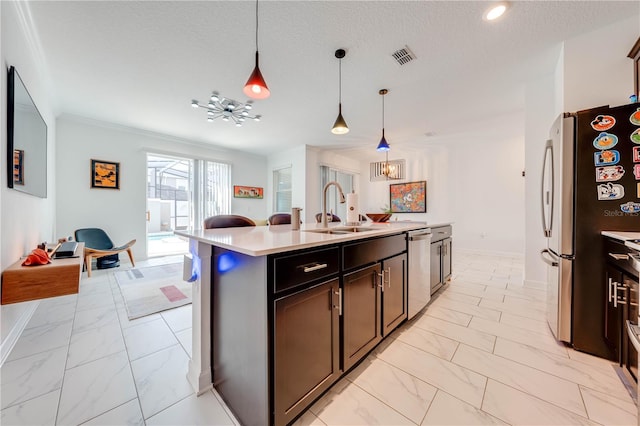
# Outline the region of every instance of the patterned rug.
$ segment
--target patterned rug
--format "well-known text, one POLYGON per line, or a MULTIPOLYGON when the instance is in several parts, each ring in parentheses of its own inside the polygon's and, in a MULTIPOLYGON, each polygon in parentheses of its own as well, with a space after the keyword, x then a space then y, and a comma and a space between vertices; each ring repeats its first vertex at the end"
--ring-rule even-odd
POLYGON ((173 263, 164 265, 140 268, 133 268, 129 270, 115 272, 114 274, 124 299, 128 318, 133 319, 181 306, 192 303, 192 284, 182 280, 183 263, 173 263))

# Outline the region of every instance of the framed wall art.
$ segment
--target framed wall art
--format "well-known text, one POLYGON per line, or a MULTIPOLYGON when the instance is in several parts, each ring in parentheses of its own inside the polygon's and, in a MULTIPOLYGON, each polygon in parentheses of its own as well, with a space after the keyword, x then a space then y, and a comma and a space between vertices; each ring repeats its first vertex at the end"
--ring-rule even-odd
POLYGON ((390 207, 392 213, 426 213, 426 181, 416 181, 418 182, 413 182, 390 185, 390 207))
POLYGON ((13 183, 19 185, 24 185, 24 150, 14 149, 13 154, 13 183))
POLYGON ((241 198, 262 199, 263 197, 263 187, 241 186, 234 186, 234 198, 241 198))
POLYGON ((91 159, 91 188, 120 189, 120 163, 91 159))

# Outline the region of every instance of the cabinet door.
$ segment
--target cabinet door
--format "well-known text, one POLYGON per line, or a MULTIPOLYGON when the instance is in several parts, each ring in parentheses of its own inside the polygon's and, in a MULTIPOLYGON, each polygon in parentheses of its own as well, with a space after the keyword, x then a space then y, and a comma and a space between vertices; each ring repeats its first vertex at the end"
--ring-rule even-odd
MULTIPOLYGON (((616 302, 614 305, 615 286, 622 287, 622 274, 616 269, 607 264, 605 271, 606 280, 605 283, 606 289, 604 302, 606 306, 605 311, 604 338, 607 345, 614 355, 614 359, 619 363, 621 362, 621 345, 623 329, 622 316, 623 310, 621 305, 616 302)), ((620 289, 618 293, 620 296, 620 289)))
POLYGON ((382 298, 383 302, 382 313, 383 322, 382 327, 382 331, 383 337, 387 335, 397 327, 401 322, 407 318, 407 282, 406 278, 407 270, 407 256, 404 254, 386 260, 382 262, 383 276, 383 283, 382 298))
POLYGON ((431 278, 430 280, 431 288, 432 295, 435 288, 436 290, 442 283, 441 276, 442 266, 441 259, 442 241, 431 243, 430 266, 430 273, 431 278))
POLYGON ((343 367, 346 371, 364 356, 381 341, 381 295, 380 278, 381 266, 379 263, 369 267, 344 275, 343 282, 343 336, 343 367))
POLYGON ((275 390, 274 394, 275 424, 287 424, 333 383, 338 379, 341 373, 339 366, 339 280, 335 279, 312 288, 276 301, 275 306, 275 321, 274 374, 275 390))
POLYGON ((637 381, 638 377, 638 353, 628 337, 626 330, 626 319, 634 324, 638 324, 639 306, 639 283, 634 277, 630 276, 625 273, 622 277, 623 284, 626 294, 626 304, 623 310, 624 311, 622 324, 623 334, 623 363, 637 381))
POLYGON ((441 280, 444 284, 451 276, 452 268, 452 258, 451 254, 452 244, 452 238, 448 238, 442 241, 442 247, 441 251, 442 265, 441 280))

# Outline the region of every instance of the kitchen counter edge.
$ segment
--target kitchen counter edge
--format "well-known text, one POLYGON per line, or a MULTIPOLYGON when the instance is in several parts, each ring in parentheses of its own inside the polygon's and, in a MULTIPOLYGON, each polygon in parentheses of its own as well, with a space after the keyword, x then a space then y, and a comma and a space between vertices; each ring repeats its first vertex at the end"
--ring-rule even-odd
MULTIPOLYGON (((228 249, 251 256, 261 256, 315 247, 388 235, 420 229, 449 225, 453 222, 430 224, 423 222, 394 221, 383 223, 368 223, 360 226, 370 228, 372 230, 345 234, 327 234, 308 232, 309 230, 322 229, 321 224, 302 224, 300 230, 292 231, 290 225, 278 225, 209 229, 191 229, 174 231, 176 235, 187 237, 208 244, 228 249)), ((330 224, 329 228, 337 228, 345 226, 339 223, 330 224)))

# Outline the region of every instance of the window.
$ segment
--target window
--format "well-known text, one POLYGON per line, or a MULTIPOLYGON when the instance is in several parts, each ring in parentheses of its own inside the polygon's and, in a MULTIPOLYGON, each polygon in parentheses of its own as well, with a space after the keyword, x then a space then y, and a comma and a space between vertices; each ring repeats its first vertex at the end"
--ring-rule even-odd
POLYGON ((205 218, 216 215, 231 214, 231 166, 228 164, 204 160, 196 160, 196 174, 197 178, 194 183, 198 197, 196 223, 201 223, 205 218))
POLYGON ((273 211, 276 212, 287 212, 291 211, 292 203, 292 168, 291 166, 273 171, 274 200, 273 211))
MULTIPOLYGON (((321 177, 320 198, 323 194, 323 188, 328 182, 335 181, 339 183, 345 194, 350 193, 354 190, 354 176, 353 174, 333 169, 327 166, 320 166, 321 177)), ((327 212, 331 211, 341 219, 346 221, 346 204, 340 204, 338 193, 335 186, 332 185, 328 190, 327 195, 327 212)), ((319 204, 322 205, 322 197, 319 204)))

